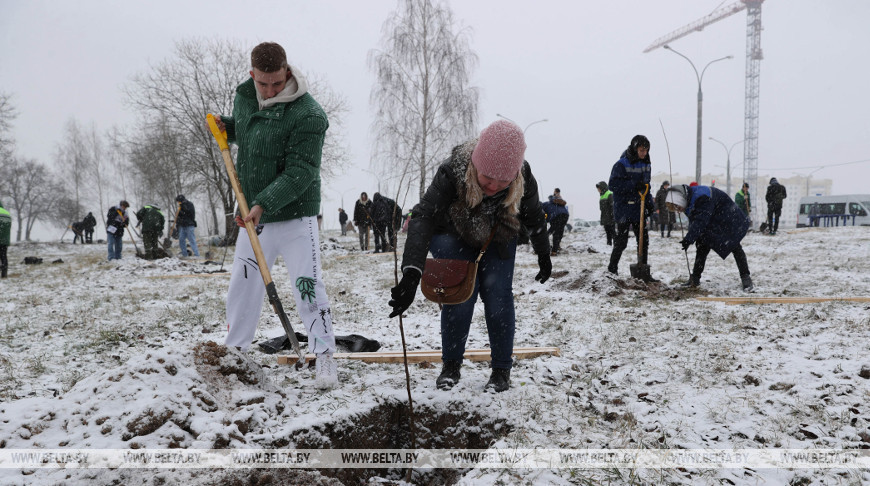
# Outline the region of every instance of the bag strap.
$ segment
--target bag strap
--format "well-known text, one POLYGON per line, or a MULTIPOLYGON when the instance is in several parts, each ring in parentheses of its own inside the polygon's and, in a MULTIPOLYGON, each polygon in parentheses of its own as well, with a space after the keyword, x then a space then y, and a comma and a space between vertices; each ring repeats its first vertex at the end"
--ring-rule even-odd
POLYGON ((494 223, 494 225, 490 235, 488 239, 481 249, 477 258, 475 261, 475 265, 479 263, 488 247, 493 239, 496 232, 497 227, 497 223, 494 223))

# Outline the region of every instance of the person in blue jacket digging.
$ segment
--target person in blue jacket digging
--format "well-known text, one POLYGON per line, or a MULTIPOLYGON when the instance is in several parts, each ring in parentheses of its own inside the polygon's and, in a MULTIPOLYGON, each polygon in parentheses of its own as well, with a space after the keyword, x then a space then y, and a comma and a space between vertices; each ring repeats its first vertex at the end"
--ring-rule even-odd
POLYGON ((726 193, 714 187, 699 185, 692 187, 681 184, 670 188, 666 197, 666 203, 670 210, 685 212, 689 220, 688 231, 680 243, 685 252, 693 243, 696 247, 696 256, 693 270, 688 282, 682 285, 689 287, 696 287, 700 285, 700 281, 709 251, 714 250, 723 260, 732 253, 736 262, 744 291, 749 292, 753 290, 753 286, 746 256, 741 243, 751 223, 749 219, 726 193))

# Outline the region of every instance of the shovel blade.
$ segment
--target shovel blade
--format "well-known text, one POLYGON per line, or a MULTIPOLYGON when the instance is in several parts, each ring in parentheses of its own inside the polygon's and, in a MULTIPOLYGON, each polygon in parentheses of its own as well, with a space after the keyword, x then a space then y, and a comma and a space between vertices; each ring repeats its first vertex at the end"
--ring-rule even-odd
POLYGON ((630 265, 630 272, 632 277, 641 280, 645 282, 651 282, 652 280, 650 266, 647 264, 643 264, 638 263, 630 265))

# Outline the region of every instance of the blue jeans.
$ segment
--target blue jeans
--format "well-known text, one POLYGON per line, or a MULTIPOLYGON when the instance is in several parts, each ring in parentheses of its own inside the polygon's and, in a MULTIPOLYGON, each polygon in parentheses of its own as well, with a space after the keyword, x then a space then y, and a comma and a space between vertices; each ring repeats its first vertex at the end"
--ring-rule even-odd
POLYGON ((122 244, 123 240, 122 236, 117 236, 114 234, 107 232, 108 256, 108 260, 110 261, 114 259, 122 259, 122 244))
POLYGON ((200 257, 195 237, 195 226, 179 226, 179 245, 181 249, 181 254, 184 256, 188 256, 186 240, 190 242, 190 246, 195 256, 200 257))
MULTIPOLYGON (((475 304, 479 295, 483 303, 491 351, 492 367, 507 369, 512 368, 512 357, 515 326, 515 313, 512 289, 516 248, 517 242, 514 238, 507 246, 508 258, 503 260, 496 249, 490 246, 479 264, 474 293, 469 300, 461 304, 444 306, 441 315, 442 350, 442 361, 462 361, 468 336, 475 304)), ((479 253, 479 249, 471 248, 457 236, 452 234, 440 234, 433 236, 430 247, 433 258, 460 259, 474 261, 479 253)))

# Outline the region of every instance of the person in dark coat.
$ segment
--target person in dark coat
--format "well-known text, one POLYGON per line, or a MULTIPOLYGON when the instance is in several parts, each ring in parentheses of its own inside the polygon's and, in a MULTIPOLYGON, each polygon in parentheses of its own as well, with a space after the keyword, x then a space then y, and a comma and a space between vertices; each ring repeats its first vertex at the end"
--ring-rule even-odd
POLYGON ((8 264, 7 249, 10 243, 12 219, 9 211, 4 208, 2 202, 0 202, 0 278, 7 278, 8 264))
POLYGON ((366 192, 362 192, 360 198, 355 204, 353 221, 359 231, 360 245, 360 251, 367 251, 369 248, 369 229, 373 224, 373 220, 371 215, 372 207, 372 202, 368 197, 366 192))
POLYGON ((74 245, 78 241, 83 244, 85 243, 84 226, 83 222, 74 222, 70 226, 74 234, 74 238, 73 243, 74 245))
POLYGON ((195 207, 193 203, 186 199, 184 195, 179 194, 176 198, 178 206, 176 226, 178 229, 179 241, 179 245, 181 249, 181 256, 188 256, 187 243, 188 241, 194 256, 199 257, 199 254, 196 240, 195 229, 197 225, 195 218, 195 207))
POLYGON ((561 196, 560 190, 556 188, 553 195, 548 197, 548 201, 542 204, 543 209, 546 215, 546 218, 550 226, 548 233, 553 234, 552 249, 551 255, 555 257, 561 250, 560 244, 564 234, 564 231, 569 219, 569 212, 566 206, 566 202, 561 196))
POLYGON ((613 213, 613 195, 605 181, 599 181, 596 185, 599 194, 600 220, 600 225, 604 228, 608 245, 612 245, 615 232, 615 225, 613 213))
POLYGON ((141 225, 143 242, 145 254, 145 259, 149 260, 163 257, 163 253, 158 246, 159 237, 163 234, 165 219, 164 215, 156 205, 146 205, 135 213, 138 221, 137 226, 141 225))
POLYGON ((787 198, 787 192, 785 186, 779 184, 775 177, 770 180, 765 197, 768 205, 768 210, 767 221, 770 235, 775 235, 777 231, 781 215, 783 200, 787 198))
MULTIPOLYGON (((616 232, 611 256, 608 271, 614 274, 618 274, 618 266, 622 253, 627 247, 629 229, 633 230, 639 245, 641 209, 643 204, 645 214, 652 211, 652 198, 648 191, 651 175, 651 163, 649 155, 650 142, 644 135, 636 135, 631 141, 628 147, 614 165, 610 177, 609 188, 613 193, 613 209, 616 226, 616 232), (643 201, 641 196, 645 191, 647 195, 643 201)), ((648 246, 649 242, 648 229, 645 225, 644 229, 643 247, 640 253, 639 263, 647 265, 648 246)))
POLYGON ((121 259, 122 257, 123 238, 124 228, 129 225, 129 219, 126 212, 129 207, 129 203, 125 200, 121 200, 117 206, 113 206, 108 210, 106 224, 107 232, 108 260, 121 259))
POLYGON ((342 208, 338 208, 339 216, 339 220, 341 232, 341 236, 346 236, 347 232, 347 225, 348 217, 347 213, 342 208))
POLYGON ((401 218, 402 209, 396 205, 395 201, 376 192, 373 196, 371 213, 374 225, 375 253, 393 251, 396 241, 396 219, 393 214, 396 214, 401 218))
POLYGON ((749 219, 729 196, 717 188, 699 185, 692 187, 680 185, 669 190, 665 200, 673 211, 685 211, 689 221, 688 231, 680 243, 683 249, 687 250, 693 243, 696 247, 696 256, 693 270, 689 280, 684 286, 693 287, 700 285, 700 279, 710 250, 715 251, 723 260, 732 253, 736 262, 744 291, 752 291, 753 287, 746 255, 741 245, 741 241, 745 236, 750 225, 749 219))
POLYGON ((524 156, 526 146, 522 129, 510 122, 500 119, 484 129, 479 138, 455 147, 449 159, 440 166, 421 200, 413 209, 403 256, 401 282, 391 290, 391 318, 401 314, 411 305, 421 278, 428 252, 435 258, 474 260, 491 236, 492 242, 480 260, 473 296, 464 303, 443 306, 441 313, 442 359, 443 368, 435 384, 442 389, 449 389, 458 382, 467 339, 478 295, 482 299, 490 344, 492 373, 485 389, 500 392, 509 389, 515 326, 513 281, 518 233, 522 225, 529 227, 531 243, 538 258, 539 272, 534 279, 544 283, 551 275, 550 245, 536 181, 524 156))
POLYGON ((97 223, 96 219, 90 211, 87 216, 82 221, 84 228, 85 238, 85 242, 89 244, 93 244, 93 235, 95 227, 97 223))
POLYGON ((668 190, 670 186, 669 181, 664 181, 657 192, 655 198, 656 210, 658 214, 659 225, 662 237, 665 237, 665 229, 667 229, 667 237, 671 237, 671 232, 673 227, 673 223, 676 221, 675 214, 667 209, 665 198, 668 190))

